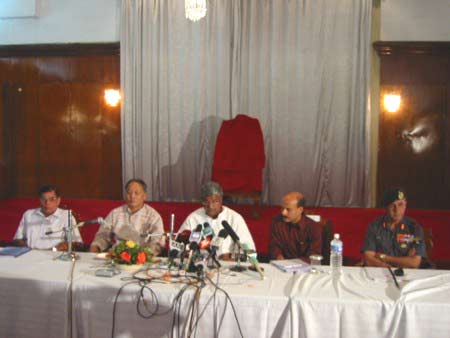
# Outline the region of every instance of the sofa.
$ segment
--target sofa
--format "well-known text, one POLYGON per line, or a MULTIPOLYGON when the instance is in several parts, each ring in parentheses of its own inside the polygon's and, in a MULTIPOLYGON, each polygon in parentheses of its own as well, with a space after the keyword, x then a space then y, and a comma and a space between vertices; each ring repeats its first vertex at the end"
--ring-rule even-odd
MULTIPOLYGON (((344 265, 353 265, 361 259, 360 248, 364 238, 367 225, 371 220, 384 213, 384 209, 367 208, 314 207, 306 207, 305 209, 308 214, 320 215, 322 219, 332 225, 333 232, 339 233, 344 243, 344 265)), ((450 210, 429 210, 407 209, 407 215, 419 221, 432 235, 431 241, 433 245, 430 259, 435 263, 438 268, 450 269, 450 245, 446 243, 450 236, 450 210)), ((258 252, 262 260, 267 260, 271 219, 281 211, 279 206, 260 206, 258 212, 259 218, 255 220, 253 207, 249 205, 229 205, 244 217, 252 234, 258 252)), ((40 202, 35 198, 15 198, 0 201, 0 241, 11 241, 24 211, 28 209, 38 207, 40 202)), ((80 222, 100 217, 106 217, 109 211, 123 203, 123 201, 113 200, 63 199, 61 205, 72 210, 80 222)), ((200 207, 201 203, 161 202, 147 202, 161 214, 166 230, 169 230, 171 214, 175 214, 175 231, 179 228, 189 213, 200 207)), ((84 242, 88 244, 92 241, 98 228, 97 224, 81 227, 80 229, 84 242)))

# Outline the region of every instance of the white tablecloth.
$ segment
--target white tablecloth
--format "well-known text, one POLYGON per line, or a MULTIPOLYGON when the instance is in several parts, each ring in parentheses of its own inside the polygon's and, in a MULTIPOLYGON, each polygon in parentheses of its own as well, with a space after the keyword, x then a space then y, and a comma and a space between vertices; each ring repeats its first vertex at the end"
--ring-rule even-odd
POLYGON ((450 271, 428 270, 405 270, 405 277, 398 277, 400 289, 396 287, 392 277, 388 270, 383 268, 367 268, 345 267, 343 275, 338 279, 333 279, 329 273, 323 273, 318 275, 304 274, 296 276, 291 295, 291 309, 292 317, 298 319, 293 322, 293 337, 428 337, 450 337, 450 271))
MULTIPOLYGON (((289 298, 290 289, 289 285, 294 279, 293 274, 285 274, 270 266, 266 266, 267 277, 262 281, 255 272, 233 273, 228 270, 221 273, 219 277, 220 287, 229 294, 236 311, 237 316, 244 337, 290 337, 289 298)), ((118 289, 125 283, 120 279, 130 274, 124 273, 112 278, 99 278, 94 275, 94 269, 89 269, 95 263, 84 260, 77 263, 76 275, 81 276, 75 283, 74 296, 75 316, 73 325, 76 337, 98 337, 111 336, 113 305, 118 289)), ((140 287, 136 284, 125 287, 117 304, 115 337, 170 337, 174 312, 170 310, 166 315, 156 316, 150 319, 143 319, 136 313, 136 304, 140 287)), ((208 284, 201 292, 199 303, 199 310, 204 312, 197 326, 196 337, 240 337, 239 329, 230 304, 222 292, 218 292, 215 305, 211 298, 215 288, 208 284)), ((148 287, 152 289, 158 297, 159 313, 167 312, 184 284, 149 283, 148 287)), ((178 332, 184 332, 194 289, 190 289, 185 295, 179 309, 181 325, 178 332)), ((211 278, 217 281, 217 274, 211 278)))
POLYGON ((68 313, 71 263, 52 259, 58 254, 48 251, 41 251, 33 250, 17 258, 4 256, 0 256, 0 337, 41 338, 53 337, 57 338, 66 337, 69 332, 68 313))
MULTIPOLYGON (((405 270, 406 274, 400 281, 400 289, 396 288, 387 269, 345 267, 343 275, 338 279, 333 279, 324 266, 324 273, 316 275, 308 273, 294 274, 283 273, 269 265, 264 265, 266 278, 262 281, 255 272, 235 273, 226 270, 220 274, 219 284, 229 295, 235 308, 244 337, 444 337, 450 337, 450 272, 441 270, 405 270)), ((94 255, 87 253, 81 254, 81 259, 75 262, 71 284, 72 263, 54 260, 56 253, 34 250, 18 258, 0 257, 0 337, 68 337, 72 325, 72 337, 111 337, 114 302, 118 291, 127 281, 121 280, 131 274, 125 272, 111 278, 95 277, 95 269, 104 262, 94 260, 94 255), (72 304, 72 315, 69 319, 71 299, 72 304), (71 286, 73 291, 71 298, 69 293, 71 286)), ((158 313, 166 313, 146 320, 137 314, 136 307, 140 287, 136 284, 125 286, 116 304, 115 337, 170 337, 174 312, 171 308, 176 296, 184 284, 151 283, 147 286, 153 291, 158 300, 159 308, 158 313)), ((201 292, 199 300, 199 310, 204 312, 196 327, 196 337, 239 337, 240 333, 230 304, 222 292, 218 292, 214 302, 210 299, 215 289, 208 284, 201 292)), ((179 320, 178 332, 186 332, 191 302, 194 293, 193 289, 186 292, 178 308, 179 320)), ((155 304, 146 293, 148 302, 155 304)))

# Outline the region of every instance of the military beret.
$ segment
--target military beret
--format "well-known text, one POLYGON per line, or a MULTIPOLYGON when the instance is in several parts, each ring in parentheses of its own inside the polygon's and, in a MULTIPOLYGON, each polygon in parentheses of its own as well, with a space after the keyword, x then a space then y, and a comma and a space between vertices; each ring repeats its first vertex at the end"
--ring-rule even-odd
POLYGON ((396 188, 390 188, 385 191, 383 195, 382 202, 382 206, 385 207, 389 206, 389 205, 397 200, 402 200, 406 199, 406 195, 402 189, 396 188))

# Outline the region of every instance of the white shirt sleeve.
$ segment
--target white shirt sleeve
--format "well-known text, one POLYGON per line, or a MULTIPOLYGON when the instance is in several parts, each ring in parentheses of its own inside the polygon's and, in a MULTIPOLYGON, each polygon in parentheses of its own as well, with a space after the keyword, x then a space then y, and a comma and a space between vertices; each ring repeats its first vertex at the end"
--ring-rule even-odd
POLYGON ((25 239, 25 219, 26 212, 25 212, 22 217, 17 230, 14 236, 14 239, 21 240, 25 239))
POLYGON ((201 224, 204 223, 200 221, 199 218, 199 210, 201 209, 198 209, 190 214, 185 220, 178 231, 179 234, 185 230, 189 230, 192 231, 196 228, 197 224, 201 224))

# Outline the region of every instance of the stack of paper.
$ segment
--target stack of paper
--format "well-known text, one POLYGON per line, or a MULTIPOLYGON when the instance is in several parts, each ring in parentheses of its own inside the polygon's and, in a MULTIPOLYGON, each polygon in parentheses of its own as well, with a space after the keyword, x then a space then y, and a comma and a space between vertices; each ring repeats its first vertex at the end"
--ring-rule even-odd
POLYGON ((310 265, 302 260, 300 259, 286 259, 284 260, 275 260, 271 261, 271 264, 285 272, 300 272, 309 271, 310 269, 310 265))

